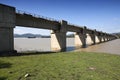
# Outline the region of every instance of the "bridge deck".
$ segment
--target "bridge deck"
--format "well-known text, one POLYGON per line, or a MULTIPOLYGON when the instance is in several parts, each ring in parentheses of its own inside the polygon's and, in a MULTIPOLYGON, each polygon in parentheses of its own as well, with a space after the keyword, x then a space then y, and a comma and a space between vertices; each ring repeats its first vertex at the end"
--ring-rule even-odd
MULTIPOLYGON (((38 28, 46 29, 55 30, 59 30, 60 28, 60 21, 51 20, 39 17, 36 17, 30 14, 22 13, 24 14, 18 13, 16 13, 16 26, 21 26, 25 27, 38 28)), ((67 31, 74 32, 79 32, 84 29, 82 28, 85 26, 78 26, 70 24, 68 24, 67 27, 67 31)), ((87 28, 87 32, 90 33, 93 31, 89 29, 88 30, 87 28)))

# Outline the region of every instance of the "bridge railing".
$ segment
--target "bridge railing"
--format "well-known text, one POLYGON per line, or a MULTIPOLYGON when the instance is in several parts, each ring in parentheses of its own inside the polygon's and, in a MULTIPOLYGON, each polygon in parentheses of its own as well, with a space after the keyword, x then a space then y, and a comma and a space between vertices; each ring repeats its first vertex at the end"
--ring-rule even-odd
POLYGON ((24 14, 29 15, 30 15, 36 18, 40 18, 52 21, 55 21, 60 22, 60 21, 53 18, 51 18, 40 15, 28 12, 16 9, 16 13, 19 14, 26 15, 24 14))
POLYGON ((69 25, 78 27, 83 28, 85 26, 80 26, 76 24, 70 23, 67 24, 69 25))
MULTIPOLYGON (((55 21, 60 23, 60 20, 55 20, 57 19, 47 17, 40 15, 28 12, 16 9, 16 13, 18 14, 25 15, 29 15, 36 18, 40 18, 52 21, 55 21)), ((84 28, 86 26, 80 26, 75 24, 69 23, 68 24, 68 25, 75 26, 75 27, 84 28)), ((95 29, 91 29, 87 28, 87 30, 95 31, 93 30, 95 29)), ((99 32, 101 31, 96 31, 99 32)))

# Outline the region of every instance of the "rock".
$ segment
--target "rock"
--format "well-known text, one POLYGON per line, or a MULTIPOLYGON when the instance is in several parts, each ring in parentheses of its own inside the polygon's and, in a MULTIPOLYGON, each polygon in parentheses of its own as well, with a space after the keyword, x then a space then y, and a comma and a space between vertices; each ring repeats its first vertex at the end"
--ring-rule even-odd
POLYGON ((88 68, 91 70, 95 70, 97 68, 91 67, 88 68))
POLYGON ((25 76, 25 78, 30 76, 30 74, 26 73, 28 74, 25 74, 24 78, 25 76))

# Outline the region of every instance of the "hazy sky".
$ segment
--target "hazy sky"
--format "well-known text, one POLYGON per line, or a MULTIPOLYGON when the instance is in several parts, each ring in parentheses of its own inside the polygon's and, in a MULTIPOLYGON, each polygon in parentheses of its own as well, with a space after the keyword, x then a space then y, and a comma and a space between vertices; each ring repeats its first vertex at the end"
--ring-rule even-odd
MULTIPOLYGON (((52 18, 59 20, 66 20, 71 23, 83 26, 87 26, 89 28, 93 29, 97 29, 97 30, 110 33, 115 32, 120 32, 120 0, 0 0, 0 3, 7 4, 11 6, 13 6, 20 10, 25 11, 36 14, 41 15, 52 18)), ((17 27, 14 32, 17 33, 21 34, 24 33, 33 33, 38 34, 36 33, 42 34, 46 34, 44 35, 50 34, 50 31, 48 30, 35 29, 31 29, 27 28, 28 29, 21 27, 17 27)))

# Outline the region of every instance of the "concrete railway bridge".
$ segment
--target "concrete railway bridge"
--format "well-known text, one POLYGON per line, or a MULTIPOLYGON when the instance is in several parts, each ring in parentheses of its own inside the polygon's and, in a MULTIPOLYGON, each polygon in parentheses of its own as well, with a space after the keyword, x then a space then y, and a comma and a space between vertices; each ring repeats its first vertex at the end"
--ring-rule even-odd
POLYGON ((7 6, 9 5, 0 4, 0 53, 7 52, 11 53, 15 52, 14 47, 14 35, 13 31, 15 27, 16 26, 20 26, 34 28, 38 28, 51 30, 51 50, 54 51, 58 52, 59 51, 65 51, 66 49, 66 34, 68 31, 73 32, 75 32, 75 47, 86 47, 87 40, 86 39, 88 34, 91 38, 92 42, 92 44, 96 44, 96 36, 99 41, 99 43, 112 40, 117 38, 116 36, 111 34, 95 30, 90 29, 85 26, 78 26, 70 24, 67 21, 63 20, 59 21, 51 19, 40 17, 42 16, 36 16, 28 13, 20 12, 22 11, 17 11, 15 7, 7 6))

